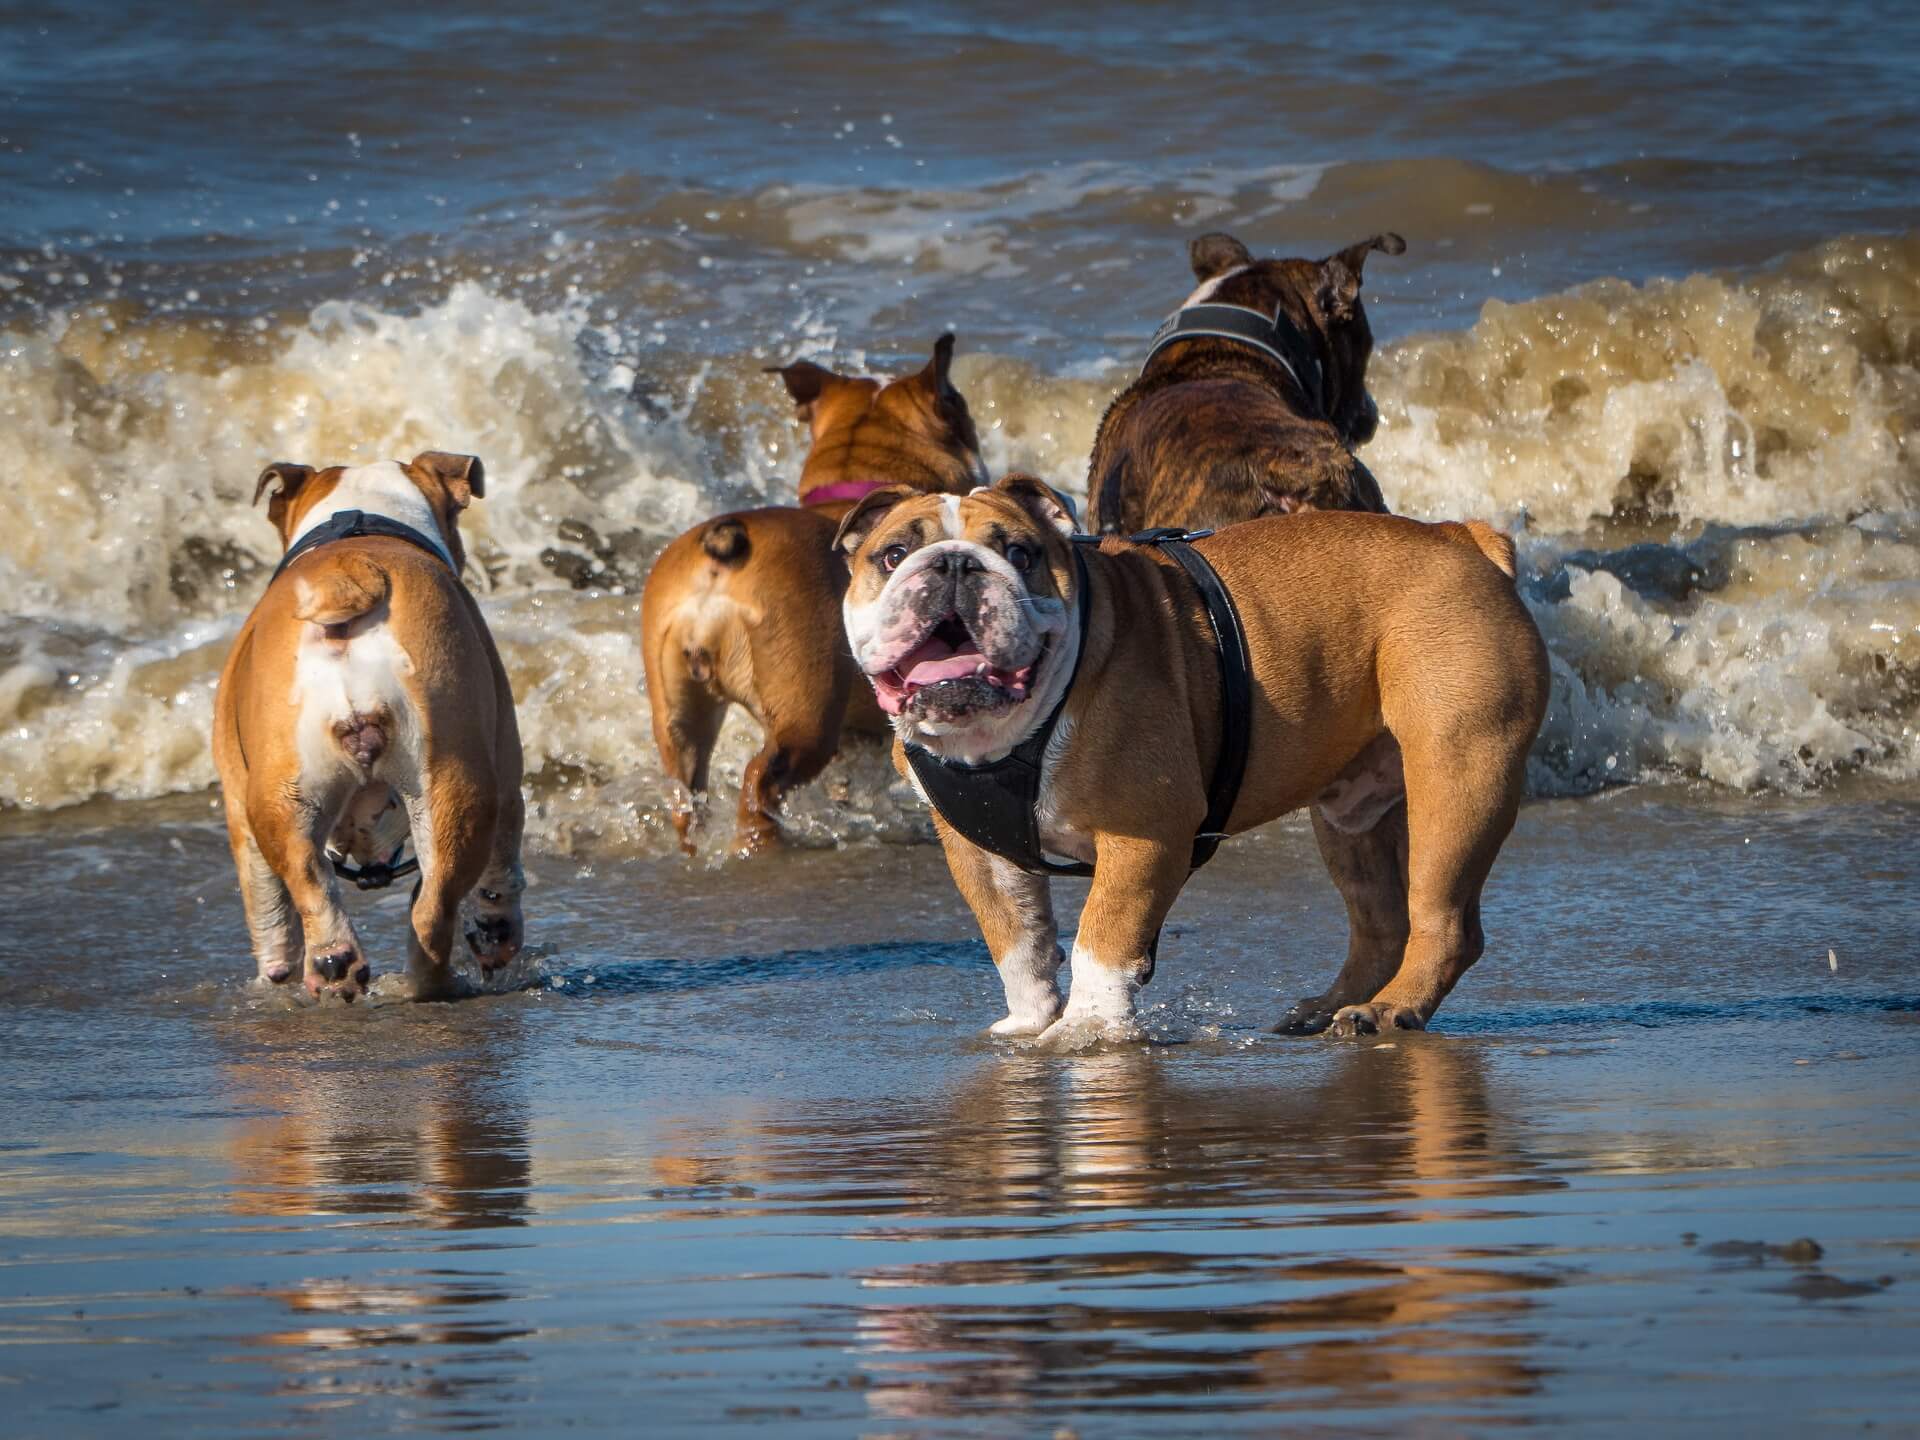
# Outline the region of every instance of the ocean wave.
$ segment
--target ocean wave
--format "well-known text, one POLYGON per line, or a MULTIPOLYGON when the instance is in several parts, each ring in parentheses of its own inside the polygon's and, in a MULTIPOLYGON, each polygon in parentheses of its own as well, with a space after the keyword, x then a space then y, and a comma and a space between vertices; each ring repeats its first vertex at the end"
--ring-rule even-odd
MULTIPOLYGON (((0 334, 0 424, 14 466, 0 503, 0 806, 38 808, 200 789, 214 780, 206 743, 219 659, 278 550, 250 489, 266 460, 351 461, 450 447, 485 456, 490 490, 465 521, 479 589, 519 695, 537 835, 558 848, 666 844, 666 818, 646 715, 634 593, 660 543, 705 513, 788 496, 802 434, 762 365, 803 352, 863 371, 870 356, 814 320, 762 337, 724 361, 675 353, 657 331, 617 327, 599 304, 541 310, 467 280, 410 313, 329 301, 276 328, 82 308, 0 334)), ((1526 594, 1554 653, 1553 705, 1531 768, 1536 793, 1568 794, 1650 777, 1691 776, 1738 789, 1815 786, 1856 770, 1920 777, 1920 488, 1910 438, 1920 417, 1920 235, 1837 240, 1751 276, 1698 275, 1634 288, 1615 281, 1485 311, 1473 327, 1383 346, 1373 376, 1385 423, 1366 457, 1397 509, 1426 517, 1489 515, 1522 533, 1526 594)), ((994 469, 1030 468, 1078 494, 1098 415, 1131 368, 964 354, 958 368, 994 469)), ((865 746, 793 801, 795 828, 812 843, 925 834, 916 806, 902 802, 878 746, 865 746)), ((758 741, 737 717, 719 755, 724 791, 758 741)), ((915 353, 929 336, 869 336, 890 355, 915 353)))

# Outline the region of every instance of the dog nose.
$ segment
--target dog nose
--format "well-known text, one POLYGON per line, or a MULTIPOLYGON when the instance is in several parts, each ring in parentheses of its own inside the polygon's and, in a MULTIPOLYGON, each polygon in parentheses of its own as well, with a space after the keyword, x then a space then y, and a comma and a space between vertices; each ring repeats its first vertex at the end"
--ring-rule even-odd
POLYGON ((955 576, 981 569, 977 556, 970 551, 946 551, 939 559, 939 567, 946 574, 955 576))

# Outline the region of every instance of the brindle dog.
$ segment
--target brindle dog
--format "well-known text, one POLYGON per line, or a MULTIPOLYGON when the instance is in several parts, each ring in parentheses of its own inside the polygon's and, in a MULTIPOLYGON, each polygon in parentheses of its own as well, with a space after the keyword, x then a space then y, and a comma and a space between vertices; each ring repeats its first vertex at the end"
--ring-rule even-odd
POLYGON ((1189 255, 1199 286, 1181 306, 1230 305, 1281 319, 1273 338, 1286 363, 1240 340, 1203 336, 1177 340, 1155 353, 1137 380, 1114 401, 1102 419, 1089 466, 1090 525, 1097 532, 1131 533, 1153 527, 1215 528, 1269 514, 1306 509, 1388 510, 1379 485, 1352 451, 1373 437, 1379 417, 1364 382, 1373 339, 1360 297, 1364 259, 1374 250, 1397 256, 1406 248, 1400 236, 1385 232, 1321 260, 1255 259, 1241 242, 1226 234, 1208 234, 1193 241, 1189 255))

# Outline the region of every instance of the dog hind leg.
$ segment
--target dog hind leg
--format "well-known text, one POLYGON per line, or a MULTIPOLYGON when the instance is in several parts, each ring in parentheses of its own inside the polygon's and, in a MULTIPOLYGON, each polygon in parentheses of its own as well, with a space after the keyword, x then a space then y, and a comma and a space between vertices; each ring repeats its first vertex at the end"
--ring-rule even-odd
POLYGON ((407 972, 414 998, 444 997, 454 990, 452 963, 461 900, 477 886, 490 865, 498 810, 491 777, 449 761, 431 768, 432 779, 426 790, 404 795, 421 878, 412 903, 407 972))
POLYGON ((1325 1031, 1342 1008, 1371 998, 1391 979, 1403 960, 1409 934, 1407 809, 1404 803, 1396 805, 1369 830, 1356 835, 1331 826, 1317 805, 1311 809, 1314 832, 1324 862, 1345 903, 1349 920, 1349 948, 1343 968, 1323 993, 1298 1000, 1275 1028, 1281 1034, 1308 1035, 1325 1031))

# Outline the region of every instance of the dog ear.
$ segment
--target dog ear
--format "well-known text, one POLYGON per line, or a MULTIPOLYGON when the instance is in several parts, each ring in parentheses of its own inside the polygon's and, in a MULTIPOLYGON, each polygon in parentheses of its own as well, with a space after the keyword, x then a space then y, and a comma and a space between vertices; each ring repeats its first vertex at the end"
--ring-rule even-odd
POLYGON ((811 361, 797 361, 781 367, 767 367, 765 372, 780 375, 790 396, 805 418, 809 409, 828 385, 840 382, 845 378, 811 361))
POLYGON ((1070 498, 1056 491, 1035 476, 1014 472, 1002 478, 992 489, 1010 498, 1038 522, 1051 527, 1065 538, 1078 532, 1077 516, 1070 498))
POLYGON ((1231 235, 1215 232, 1198 237, 1191 242, 1189 248, 1190 262, 1196 279, 1204 283, 1230 270, 1253 264, 1253 257, 1245 246, 1231 235))
POLYGON ((907 486, 890 486, 873 491, 861 499, 843 518, 832 542, 834 550, 843 555, 852 555, 872 530, 893 506, 920 493, 907 486))
POLYGON ((446 489, 457 510, 465 510, 474 498, 485 498, 485 468, 477 456, 427 450, 416 456, 411 463, 413 468, 425 470, 438 478, 446 489))
POLYGON ((315 472, 311 466, 289 462, 273 462, 259 474, 251 504, 256 506, 264 496, 269 497, 270 509, 274 498, 290 498, 315 472))
POLYGON ((1403 254, 1406 248, 1404 239, 1394 232, 1384 232, 1345 248, 1321 262, 1322 277, 1318 296, 1323 314, 1331 321, 1350 319, 1360 291, 1365 260, 1368 254, 1375 251, 1390 255, 1403 254))
POLYGON ((928 382, 937 396, 943 397, 952 392, 949 376, 955 345, 955 336, 951 331, 939 336, 935 343, 931 357, 920 373, 921 377, 928 382))

